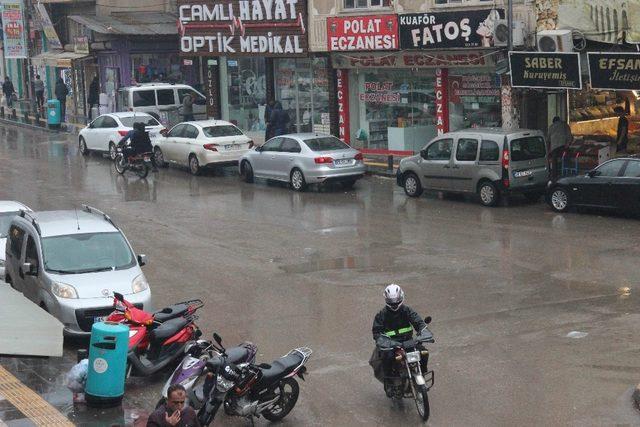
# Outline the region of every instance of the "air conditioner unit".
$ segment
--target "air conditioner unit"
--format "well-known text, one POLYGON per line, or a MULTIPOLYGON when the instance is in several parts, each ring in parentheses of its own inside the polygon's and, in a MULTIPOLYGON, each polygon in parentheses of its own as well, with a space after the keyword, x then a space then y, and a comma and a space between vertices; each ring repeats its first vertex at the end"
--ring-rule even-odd
MULTIPOLYGON (((494 45, 497 47, 504 47, 508 46, 508 39, 509 35, 508 28, 508 20, 504 19, 500 19, 495 22, 494 39, 494 45)), ((513 21, 512 26, 512 47, 519 47, 524 46, 525 37, 524 36, 524 23, 520 21, 513 21)))
POLYGON ((572 34, 572 30, 545 30, 537 33, 537 49, 541 52, 572 52, 574 47, 572 34))

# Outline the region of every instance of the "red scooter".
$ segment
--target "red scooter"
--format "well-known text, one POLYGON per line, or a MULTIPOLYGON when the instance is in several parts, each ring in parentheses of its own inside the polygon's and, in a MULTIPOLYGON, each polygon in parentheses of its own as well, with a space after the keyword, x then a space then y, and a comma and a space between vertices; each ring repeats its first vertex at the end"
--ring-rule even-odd
POLYGON ((131 303, 125 300, 122 294, 114 293, 114 311, 104 320, 112 322, 124 323, 129 326, 129 346, 127 376, 146 376, 156 373, 168 366, 174 361, 183 357, 186 344, 191 341, 197 339, 202 335, 200 330, 194 323, 197 317, 194 313, 205 304, 199 299, 187 301, 172 305, 154 313, 150 313, 137 308, 131 303))

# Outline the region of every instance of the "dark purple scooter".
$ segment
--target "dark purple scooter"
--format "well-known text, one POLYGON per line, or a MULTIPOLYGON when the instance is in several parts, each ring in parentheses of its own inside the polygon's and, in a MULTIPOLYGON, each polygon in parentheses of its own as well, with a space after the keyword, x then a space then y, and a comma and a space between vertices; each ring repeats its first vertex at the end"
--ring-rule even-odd
MULTIPOLYGON (((220 353, 215 350, 211 341, 205 340, 199 340, 187 345, 185 349, 186 354, 184 358, 167 381, 162 391, 162 397, 156 406, 156 408, 165 403, 168 389, 172 384, 181 384, 185 389, 187 393, 186 403, 197 410, 201 408, 205 402, 212 385, 213 374, 205 372, 205 366, 209 360, 215 364, 214 360, 219 359, 220 353)), ((231 362, 235 364, 250 363, 254 363, 257 352, 257 346, 249 342, 245 342, 238 346, 227 350, 227 362, 231 362)))

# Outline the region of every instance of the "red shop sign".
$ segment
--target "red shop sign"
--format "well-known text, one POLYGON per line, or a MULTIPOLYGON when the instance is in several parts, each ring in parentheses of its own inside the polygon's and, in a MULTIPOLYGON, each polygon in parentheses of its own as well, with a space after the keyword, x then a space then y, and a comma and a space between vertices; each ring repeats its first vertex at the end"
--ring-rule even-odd
POLYGON ((397 15, 377 15, 375 16, 339 17, 327 17, 328 51, 375 51, 398 50, 398 26, 397 15))
POLYGON ((347 144, 350 143, 349 105, 348 90, 348 70, 338 69, 336 72, 337 100, 338 110, 338 137, 347 144))
POLYGON ((437 68, 436 71, 435 97, 436 109, 436 124, 437 134, 440 135, 449 131, 448 97, 447 93, 448 83, 448 69, 437 68))

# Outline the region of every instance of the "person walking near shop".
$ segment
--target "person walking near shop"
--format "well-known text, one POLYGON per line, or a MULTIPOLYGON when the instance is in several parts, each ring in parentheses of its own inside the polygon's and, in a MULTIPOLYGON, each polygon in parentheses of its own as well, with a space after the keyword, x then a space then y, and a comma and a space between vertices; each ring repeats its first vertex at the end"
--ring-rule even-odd
POLYGON ((272 113, 276 101, 272 98, 267 102, 265 109, 264 117, 265 127, 265 142, 272 138, 273 134, 273 129, 270 122, 270 117, 272 113))
POLYGON ((616 153, 627 153, 628 136, 629 121, 626 117, 626 112, 624 108, 620 106, 616 106, 614 110, 619 117, 617 129, 616 144, 616 153))
POLYGON ((69 91, 66 85, 61 77, 58 77, 55 88, 55 97, 59 100, 60 104, 61 112, 61 122, 65 122, 66 112, 66 99, 69 91))
POLYGON ((193 106, 194 100, 191 94, 188 93, 184 96, 182 104, 182 109, 183 121, 193 121, 195 120, 193 112, 193 106))
POLYGON ((15 92, 15 90, 13 84, 8 76, 6 76, 4 82, 2 86, 2 90, 5 97, 7 106, 11 108, 12 106, 13 108, 13 96, 15 92))
MULTIPOLYGON (((89 92, 87 100, 89 107, 89 120, 92 120, 93 116, 93 107, 97 105, 99 109, 99 94, 100 90, 98 77, 94 76, 89 88, 89 92)), ((99 116, 99 110, 98 113, 99 116)))
POLYGON ((549 152, 551 156, 551 174, 552 180, 556 180, 559 176, 558 171, 558 161, 562 156, 564 152, 572 143, 574 139, 570 126, 564 121, 560 119, 561 118, 557 116, 553 118, 553 122, 548 131, 548 138, 549 152))
POLYGON ((269 122, 272 128, 272 137, 279 136, 287 133, 290 118, 287 112, 283 110, 282 106, 280 102, 275 102, 274 107, 270 115, 269 122))
POLYGON ((44 97, 45 87, 44 83, 41 79, 41 75, 36 75, 36 77, 34 83, 34 91, 36 99, 38 110, 42 109, 44 105, 44 97))

